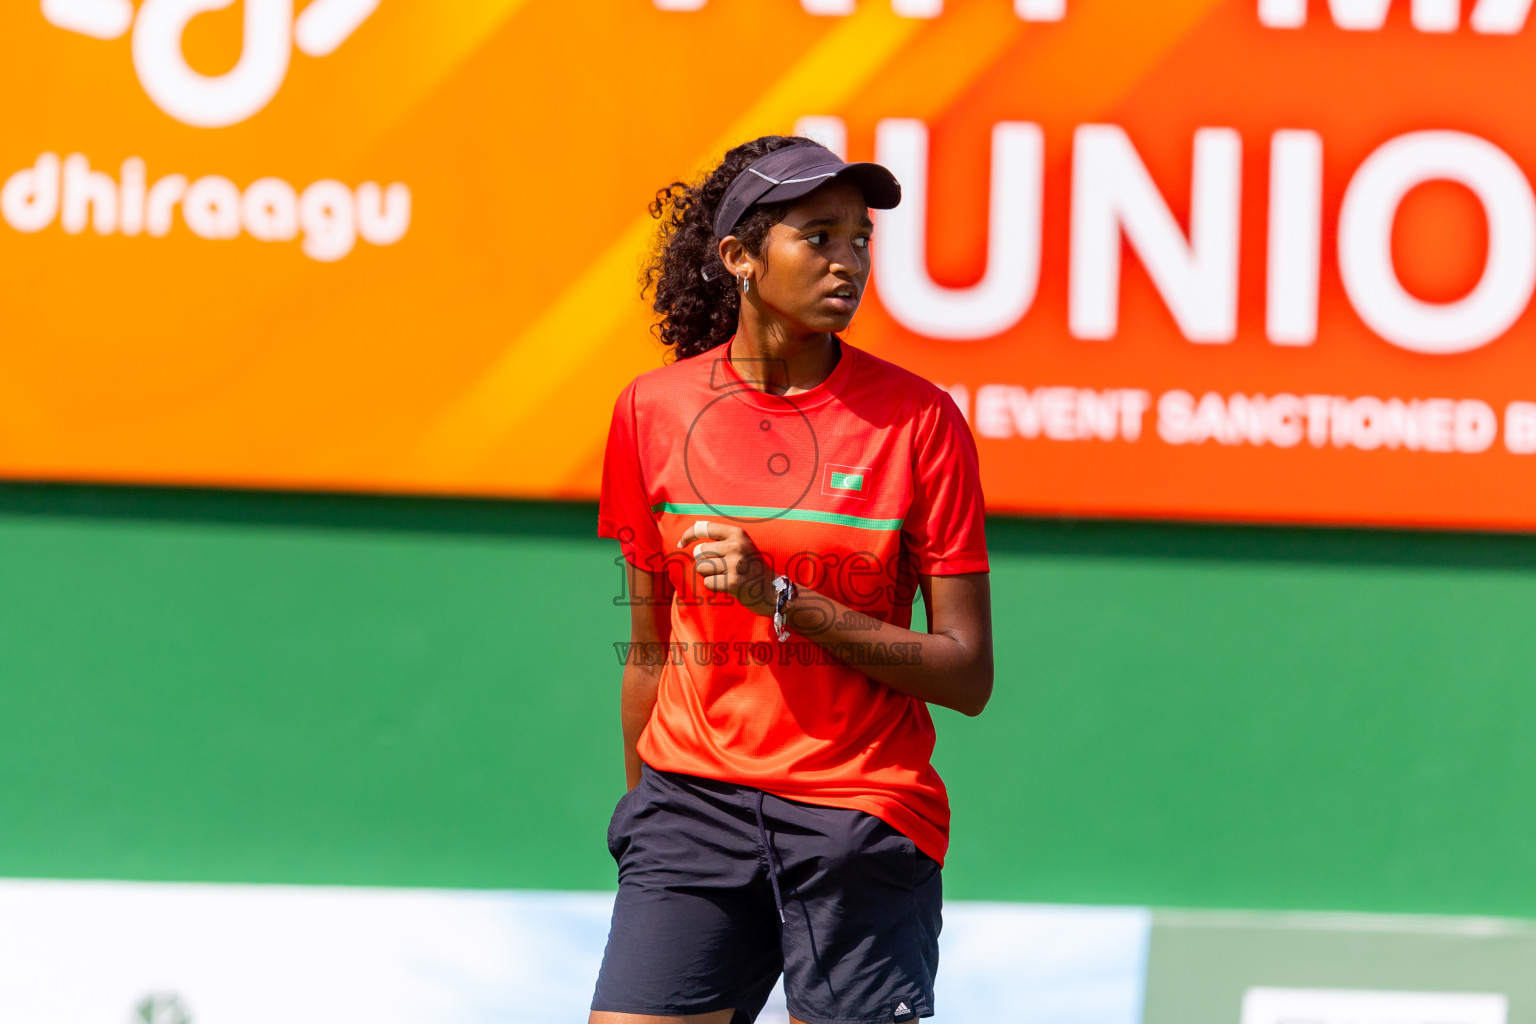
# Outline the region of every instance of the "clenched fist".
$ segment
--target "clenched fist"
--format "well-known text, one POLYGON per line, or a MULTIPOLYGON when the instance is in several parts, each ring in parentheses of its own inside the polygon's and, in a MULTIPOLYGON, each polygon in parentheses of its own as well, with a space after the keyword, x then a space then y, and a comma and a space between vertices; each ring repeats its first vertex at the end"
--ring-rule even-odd
POLYGON ((773 616, 776 596, 766 561, 744 529, 737 526, 700 520, 686 531, 675 545, 680 548, 693 541, 703 540, 693 549, 695 570, 702 579, 703 586, 713 592, 729 594, 745 607, 759 615, 773 616))

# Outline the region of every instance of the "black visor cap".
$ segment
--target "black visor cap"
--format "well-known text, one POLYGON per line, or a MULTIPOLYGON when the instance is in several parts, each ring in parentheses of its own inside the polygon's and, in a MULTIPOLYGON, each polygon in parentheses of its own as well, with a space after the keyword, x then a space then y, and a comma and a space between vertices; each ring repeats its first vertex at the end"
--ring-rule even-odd
POLYGON ((758 159, 732 182, 717 212, 713 225, 716 238, 729 236, 751 206, 793 200, 806 195, 835 178, 850 180, 862 190, 867 206, 877 209, 892 209, 900 203, 901 187, 889 170, 877 163, 848 163, 820 144, 803 143, 777 150, 758 159))

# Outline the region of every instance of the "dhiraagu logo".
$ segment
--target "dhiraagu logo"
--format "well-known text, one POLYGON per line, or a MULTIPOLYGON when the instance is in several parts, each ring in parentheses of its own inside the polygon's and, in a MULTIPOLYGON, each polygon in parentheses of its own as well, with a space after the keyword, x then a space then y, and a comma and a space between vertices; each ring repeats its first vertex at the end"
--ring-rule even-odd
MULTIPOLYGON (((265 243, 296 243, 304 255, 318 262, 335 262, 351 254, 360 241, 379 247, 393 246, 407 235, 414 210, 409 185, 366 180, 356 185, 327 177, 298 184, 274 175, 255 175, 239 179, 216 173, 185 173, 158 166, 153 156, 118 156, 110 166, 86 153, 45 151, 29 166, 11 170, 0 186, 0 221, 18 233, 37 234, 58 225, 65 234, 157 239, 171 235, 179 221, 192 236, 211 242, 245 238, 265 243)), ((182 40, 195 16, 232 7, 237 0, 141 0, 136 7, 133 0, 40 0, 43 19, 58 28, 102 40, 118 39, 130 33, 133 64, 148 97, 170 117, 195 128, 212 129, 241 124, 267 107, 286 81, 293 48, 318 59, 332 54, 378 11, 382 0, 309 0, 295 18, 295 0, 244 0, 242 51, 233 69, 221 75, 206 75, 189 66, 182 40)))
POLYGON ((826 464, 824 469, 822 493, 829 496, 840 496, 866 499, 871 490, 872 468, 867 467, 826 464))
POLYGON ((263 110, 279 92, 286 78, 294 45, 307 56, 320 58, 335 52, 378 8, 382 0, 312 0, 295 19, 294 0, 244 0, 244 43, 238 63, 224 75, 209 76, 192 69, 183 52, 182 39, 191 20, 198 15, 231 7, 236 0, 143 0, 136 13, 132 0, 41 0, 43 17, 54 26, 102 40, 118 39, 132 30, 132 57, 137 76, 150 99, 170 117, 196 128, 219 128, 241 123, 263 110))

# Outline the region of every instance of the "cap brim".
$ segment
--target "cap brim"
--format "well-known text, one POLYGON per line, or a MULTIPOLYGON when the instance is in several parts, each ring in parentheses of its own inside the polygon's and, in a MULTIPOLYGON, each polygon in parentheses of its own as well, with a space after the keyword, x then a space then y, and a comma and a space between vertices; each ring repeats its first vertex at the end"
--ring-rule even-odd
POLYGON ((805 196, 833 180, 842 179, 853 181, 862 191, 867 206, 876 209, 892 209, 901 201, 901 187, 894 175, 882 165, 870 162, 853 163, 825 165, 799 172, 794 180, 771 186, 753 204, 788 201, 805 196))
POLYGON ((890 171, 875 162, 847 163, 821 144, 807 142, 777 150, 760 159, 739 174, 728 189, 716 214, 713 226, 717 237, 726 237, 750 208, 759 204, 792 201, 807 195, 831 181, 840 178, 852 181, 860 188, 867 206, 878 209, 891 209, 901 201, 901 187, 890 171))

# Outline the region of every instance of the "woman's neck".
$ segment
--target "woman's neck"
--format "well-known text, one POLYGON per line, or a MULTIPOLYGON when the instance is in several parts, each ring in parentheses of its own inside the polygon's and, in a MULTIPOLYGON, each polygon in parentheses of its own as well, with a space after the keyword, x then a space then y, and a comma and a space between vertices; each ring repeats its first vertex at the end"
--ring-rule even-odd
POLYGON ((732 365, 740 377, 759 389, 775 395, 792 395, 809 391, 823 382, 832 372, 841 357, 841 348, 834 334, 824 333, 797 335, 778 323, 767 322, 749 312, 750 306, 738 320, 737 332, 730 353, 732 365))

